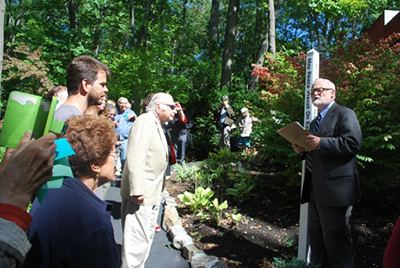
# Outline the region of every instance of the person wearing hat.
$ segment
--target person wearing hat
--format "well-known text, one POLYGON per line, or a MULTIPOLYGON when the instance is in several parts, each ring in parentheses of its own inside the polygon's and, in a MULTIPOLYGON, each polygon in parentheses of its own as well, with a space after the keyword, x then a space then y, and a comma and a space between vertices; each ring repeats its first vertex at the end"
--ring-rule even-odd
POLYGON ((234 122, 234 120, 235 114, 233 109, 229 104, 229 99, 226 95, 222 97, 222 103, 219 104, 216 112, 217 124, 219 131, 220 138, 219 141, 219 149, 224 149, 222 148, 228 147, 230 150, 230 136, 231 128, 234 122))

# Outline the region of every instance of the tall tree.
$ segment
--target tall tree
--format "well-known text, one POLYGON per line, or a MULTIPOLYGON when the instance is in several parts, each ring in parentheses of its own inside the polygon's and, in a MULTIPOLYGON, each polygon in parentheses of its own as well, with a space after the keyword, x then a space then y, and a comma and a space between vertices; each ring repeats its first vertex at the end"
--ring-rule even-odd
POLYGON ((129 1, 130 6, 129 11, 130 18, 129 23, 129 27, 131 34, 131 42, 130 42, 133 48, 135 45, 135 30, 136 32, 135 23, 135 10, 134 1, 129 1))
POLYGON ((231 88, 232 71, 232 67, 234 55, 234 50, 236 31, 238 11, 239 4, 239 0, 229 0, 229 4, 227 16, 227 22, 225 32, 224 47, 222 63, 221 84, 221 88, 226 87, 231 88))
MULTIPOLYGON (((267 0, 269 1, 268 5, 269 9, 269 23, 266 28, 265 37, 262 43, 258 54, 255 63, 251 66, 253 66, 253 71, 262 66, 263 66, 265 59, 265 54, 269 50, 274 56, 276 52, 276 48, 275 44, 276 40, 275 35, 275 24, 276 20, 279 10, 282 6, 283 0, 279 0, 274 4, 274 0, 267 0)), ((248 88, 251 90, 256 90, 258 83, 259 77, 256 75, 252 75, 248 88)))
POLYGON ((268 1, 269 13, 269 28, 270 46, 270 51, 273 56, 275 56, 276 50, 276 45, 275 26, 276 16, 275 11, 274 0, 270 0, 268 1))
MULTIPOLYGON (((4 18, 6 6, 5 5, 5 0, 0 0, 0 99, 1 101, 2 86, 1 82, 2 78, 3 57, 4 49, 4 18)), ((0 104, 1 106, 1 102, 0 100, 0 104)))
POLYGON ((219 0, 212 0, 211 13, 209 24, 209 55, 211 58, 214 48, 218 45, 219 39, 219 28, 218 30, 219 24, 219 0))

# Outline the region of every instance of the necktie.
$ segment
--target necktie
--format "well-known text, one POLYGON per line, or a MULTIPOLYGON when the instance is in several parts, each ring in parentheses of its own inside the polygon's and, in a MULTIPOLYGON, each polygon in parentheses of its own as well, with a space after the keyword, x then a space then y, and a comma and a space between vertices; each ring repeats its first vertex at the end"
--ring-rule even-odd
MULTIPOLYGON (((315 121, 315 123, 311 132, 314 136, 318 132, 320 123, 321 123, 321 117, 322 119, 321 112, 317 117, 315 121)), ((311 156, 311 152, 306 152, 306 167, 311 173, 312 169, 311 156)))

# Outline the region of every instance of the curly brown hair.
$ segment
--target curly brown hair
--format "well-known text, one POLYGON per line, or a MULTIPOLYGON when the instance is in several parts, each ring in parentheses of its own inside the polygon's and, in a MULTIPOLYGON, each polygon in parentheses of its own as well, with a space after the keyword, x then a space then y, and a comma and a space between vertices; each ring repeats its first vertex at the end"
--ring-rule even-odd
POLYGON ((66 122, 68 125, 66 132, 64 136, 67 140, 75 152, 76 154, 68 157, 72 171, 75 177, 79 178, 84 176, 88 176, 92 173, 91 168, 91 164, 95 164, 101 166, 105 164, 113 148, 116 141, 116 135, 113 129, 112 122, 103 116, 85 115, 80 116, 74 116, 69 118, 66 122))

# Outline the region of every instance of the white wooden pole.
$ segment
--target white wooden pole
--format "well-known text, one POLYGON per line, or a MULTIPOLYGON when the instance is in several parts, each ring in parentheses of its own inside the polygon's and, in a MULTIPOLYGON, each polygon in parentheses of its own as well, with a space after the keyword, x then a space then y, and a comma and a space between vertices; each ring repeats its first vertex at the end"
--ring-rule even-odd
MULTIPOLYGON (((319 78, 319 53, 313 49, 307 52, 306 67, 305 91, 304 120, 304 127, 309 130, 311 122, 317 115, 317 108, 312 105, 311 94, 311 87, 314 81, 319 78)), ((303 260, 309 262, 310 250, 308 238, 308 203, 306 204, 300 205, 300 219, 299 234, 298 255, 298 259, 303 260)), ((301 189, 303 188, 305 173, 305 161, 303 161, 302 170, 302 178, 301 189)))

